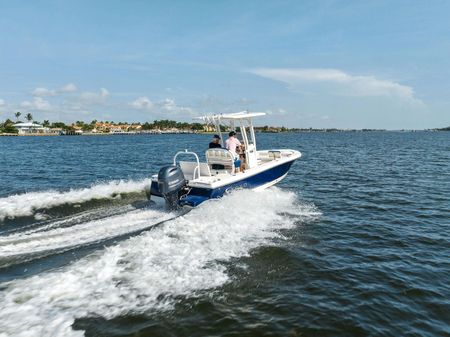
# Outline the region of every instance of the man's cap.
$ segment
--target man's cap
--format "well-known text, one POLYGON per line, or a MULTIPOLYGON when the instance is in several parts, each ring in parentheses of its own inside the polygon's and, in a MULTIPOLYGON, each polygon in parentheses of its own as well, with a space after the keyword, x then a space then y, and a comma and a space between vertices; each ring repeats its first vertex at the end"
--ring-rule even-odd
POLYGON ((216 133, 213 137, 213 138, 220 139, 222 138, 218 135, 216 133))

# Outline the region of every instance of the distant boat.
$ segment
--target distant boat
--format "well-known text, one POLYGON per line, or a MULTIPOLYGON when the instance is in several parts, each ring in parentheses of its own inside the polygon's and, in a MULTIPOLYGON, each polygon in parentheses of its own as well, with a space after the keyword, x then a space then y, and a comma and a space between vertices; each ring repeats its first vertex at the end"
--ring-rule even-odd
POLYGON ((231 128, 235 130, 235 124, 239 125, 242 142, 244 147, 241 158, 245 168, 241 170, 235 166, 237 158, 228 150, 224 148, 223 137, 221 137, 222 147, 209 149, 205 151, 206 162, 200 162, 197 153, 186 150, 176 153, 173 159, 173 165, 165 166, 160 169, 158 174, 153 175, 147 190, 148 197, 164 198, 167 208, 172 209, 180 207, 194 207, 209 199, 218 198, 233 190, 242 188, 257 190, 267 188, 282 180, 287 174, 291 166, 302 155, 299 151, 288 149, 276 149, 257 151, 255 134, 252 119, 266 114, 258 112, 245 112, 198 117, 206 122, 215 126, 216 133, 221 134, 221 124, 229 123, 231 128), (195 161, 179 161, 178 158, 184 155, 194 156, 195 161))

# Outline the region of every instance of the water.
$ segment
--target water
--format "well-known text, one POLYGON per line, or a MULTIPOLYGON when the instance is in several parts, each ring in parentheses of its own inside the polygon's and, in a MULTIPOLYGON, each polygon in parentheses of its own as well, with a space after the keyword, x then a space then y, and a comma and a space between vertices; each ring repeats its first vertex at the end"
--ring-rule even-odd
POLYGON ((276 187, 262 192, 238 191, 218 201, 211 201, 184 215, 164 212, 158 205, 147 205, 143 189, 151 173, 170 161, 175 151, 185 149, 203 149, 210 139, 205 135, 163 135, 84 137, 0 137, 0 336, 145 336, 149 335, 188 336, 450 336, 450 133, 411 133, 381 132, 377 133, 329 133, 263 134, 258 136, 259 148, 291 148, 300 150, 304 155, 292 168, 287 178, 276 187))

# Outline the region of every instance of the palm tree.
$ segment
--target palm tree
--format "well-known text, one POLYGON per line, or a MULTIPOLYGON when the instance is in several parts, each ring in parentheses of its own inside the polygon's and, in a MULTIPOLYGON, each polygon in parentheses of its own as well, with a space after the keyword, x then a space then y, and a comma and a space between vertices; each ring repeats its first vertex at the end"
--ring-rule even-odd
POLYGON ((28 113, 26 116, 26 118, 29 122, 33 120, 33 117, 31 113, 28 113))
POLYGON ((15 115, 17 122, 18 122, 20 115, 21 117, 21 112, 16 112, 15 115))

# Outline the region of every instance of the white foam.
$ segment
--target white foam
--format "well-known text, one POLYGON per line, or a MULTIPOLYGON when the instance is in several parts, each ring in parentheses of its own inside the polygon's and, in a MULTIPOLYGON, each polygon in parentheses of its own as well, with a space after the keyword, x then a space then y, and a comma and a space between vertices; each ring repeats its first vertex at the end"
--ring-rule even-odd
POLYGON ((97 208, 84 211, 51 221, 41 223, 37 222, 30 225, 17 228, 13 232, 16 234, 11 234, 7 236, 0 236, 0 243, 4 241, 1 240, 7 240, 29 235, 37 232, 48 231, 54 228, 62 227, 66 227, 85 222, 97 220, 97 219, 109 217, 125 213, 137 209, 129 204, 125 205, 114 205, 113 207, 97 208), (26 229, 31 226, 31 229, 26 229))
MULTIPOLYGON (((12 218, 20 216, 30 216, 34 215, 35 211, 41 209, 46 209, 65 204, 71 204, 80 203, 95 199, 102 199, 115 197, 119 193, 129 193, 142 191, 150 182, 149 178, 139 181, 122 181, 111 181, 107 183, 94 185, 88 188, 77 189, 73 189, 64 192, 51 190, 40 192, 33 192, 9 196, 4 198, 0 198, 0 222, 6 218, 12 218)), ((37 216, 42 218, 42 215, 37 216)))
POLYGON ((12 257, 20 257, 25 260, 27 255, 37 255, 42 256, 43 253, 50 253, 56 251, 63 251, 75 247, 115 237, 138 230, 150 227, 156 223, 170 218, 173 214, 155 210, 135 210, 126 213, 98 220, 84 222, 68 227, 62 227, 52 228, 54 224, 49 225, 47 230, 36 231, 35 229, 25 232, 20 232, 6 236, 0 237, 0 265, 5 265, 4 261, 11 261, 12 257))
POLYGON ((251 254, 251 249, 266 244, 272 244, 272 239, 279 236, 278 230, 295 226, 295 222, 317 211, 310 206, 299 204, 294 194, 274 189, 259 192, 239 191, 216 201, 206 202, 186 215, 168 222, 163 226, 134 237, 94 255, 90 255, 62 269, 10 282, 0 294, 0 331, 12 336, 37 336, 46 335, 69 336, 83 336, 83 331, 72 331, 71 326, 76 318, 99 315, 108 319, 129 313, 145 313, 172 307, 175 296, 189 296, 199 291, 219 287, 229 280, 225 269, 221 262, 251 254), (287 211, 297 214, 296 218, 279 215, 287 211))

